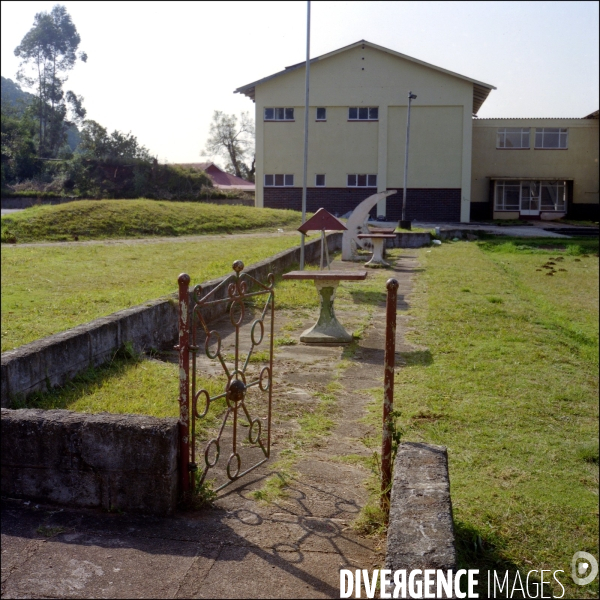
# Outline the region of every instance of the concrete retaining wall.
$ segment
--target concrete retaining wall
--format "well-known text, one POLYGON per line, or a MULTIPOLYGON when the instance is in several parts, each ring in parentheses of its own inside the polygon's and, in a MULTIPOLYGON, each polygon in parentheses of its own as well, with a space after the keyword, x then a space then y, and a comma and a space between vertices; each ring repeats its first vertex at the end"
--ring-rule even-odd
POLYGON ((46 198, 33 196, 29 197, 20 196, 22 197, 6 198, 0 198, 0 204, 2 209, 23 209, 38 205, 56 205, 70 202, 78 200, 78 198, 70 197, 46 198))
POLYGON ((394 571, 400 569, 440 569, 445 571, 456 568, 456 556, 448 466, 447 452, 445 447, 418 443, 404 443, 400 445, 395 461, 387 541, 386 568, 394 571))
POLYGON ((92 415, 63 410, 51 410, 27 409, 17 410, 1 409, 1 451, 2 495, 54 502, 66 505, 162 515, 172 514, 176 506, 178 487, 177 465, 178 443, 178 431, 177 418, 161 419, 138 415, 97 414, 92 415))
POLYGON ((429 232, 396 232, 396 239, 390 239, 394 247, 405 248, 418 248, 428 246, 431 244, 432 237, 429 232))
MULTIPOLYGON (((64 384, 89 366, 97 366, 109 360, 119 348, 129 342, 137 352, 144 352, 152 348, 161 349, 172 347, 177 340, 178 309, 175 294, 120 311, 66 331, 30 343, 1 355, 1 407, 8 407, 12 398, 24 398, 33 392, 47 390, 64 384)), ((244 269, 259 281, 265 281, 269 272, 277 274, 287 271, 300 260, 300 250, 297 246, 244 269)), ((305 262, 316 262, 320 256, 320 238, 305 245, 305 262)), ((327 236, 329 250, 333 252, 341 247, 342 233, 334 233, 327 236)), ((209 320, 220 316, 226 308, 224 303, 206 314, 209 320)), ((224 278, 203 283, 205 294, 217 286, 224 278)), ((221 297, 225 297, 227 286, 223 286, 221 297)), ((174 288, 179 274, 175 273, 174 278, 174 288)))

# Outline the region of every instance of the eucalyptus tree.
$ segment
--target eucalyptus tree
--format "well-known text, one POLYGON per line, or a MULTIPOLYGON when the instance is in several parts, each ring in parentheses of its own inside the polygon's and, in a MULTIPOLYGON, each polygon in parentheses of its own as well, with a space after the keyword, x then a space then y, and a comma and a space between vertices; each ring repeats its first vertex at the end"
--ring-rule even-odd
POLYGON ((65 141, 66 130, 71 123, 66 119, 70 110, 70 117, 79 122, 86 116, 82 98, 71 91, 64 92, 63 86, 67 79, 67 72, 72 70, 78 60, 87 61, 86 52, 78 52, 80 37, 74 24, 65 7, 61 5, 55 5, 50 13, 42 12, 36 14, 33 25, 14 52, 21 60, 17 78, 24 86, 36 89, 35 112, 38 123, 38 157, 54 157, 65 141))

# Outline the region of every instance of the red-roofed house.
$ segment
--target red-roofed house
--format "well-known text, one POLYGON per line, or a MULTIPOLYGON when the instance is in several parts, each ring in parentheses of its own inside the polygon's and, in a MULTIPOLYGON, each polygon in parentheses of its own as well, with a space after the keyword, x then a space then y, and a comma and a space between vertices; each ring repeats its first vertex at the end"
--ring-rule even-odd
POLYGON ((215 188, 225 190, 255 191, 255 184, 242 178, 236 176, 225 172, 212 162, 205 162, 203 163, 192 163, 180 164, 179 166, 201 170, 205 171, 212 181, 215 188))

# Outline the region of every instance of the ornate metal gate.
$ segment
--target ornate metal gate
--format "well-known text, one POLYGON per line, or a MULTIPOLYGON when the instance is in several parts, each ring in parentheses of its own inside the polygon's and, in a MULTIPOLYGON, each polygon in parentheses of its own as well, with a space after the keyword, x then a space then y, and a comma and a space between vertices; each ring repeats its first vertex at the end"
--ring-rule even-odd
POLYGON ((202 285, 198 285, 189 293, 190 276, 184 273, 179 276, 179 343, 180 469, 181 483, 183 492, 191 491, 204 482, 208 473, 219 461, 225 440, 226 424, 231 421, 231 450, 225 467, 226 481, 214 491, 219 490, 240 478, 268 460, 270 453, 273 367, 274 279, 273 273, 268 275, 265 285, 243 271, 243 261, 234 261, 233 266, 234 273, 209 292, 203 295, 202 285), (216 400, 225 398, 219 431, 204 445, 201 467, 196 463, 197 447, 196 422, 207 417, 216 400), (226 379, 223 391, 211 396, 208 390, 200 387, 197 378, 201 351, 209 359, 219 365, 226 379), (209 311, 214 315, 228 314, 234 337, 234 351, 232 357, 223 351, 221 334, 209 328, 207 321, 209 311), (266 417, 252 418, 246 401, 249 388, 255 388, 266 400, 266 417), (255 350, 265 339, 265 320, 269 331, 266 364, 253 376, 249 369, 255 350), (248 466, 244 465, 240 452, 242 442, 248 447, 260 449, 259 460, 248 466), (247 419, 247 439, 242 441, 238 430, 243 416, 247 419), (244 359, 240 346, 242 333, 248 334, 249 348, 244 359), (259 316, 250 323, 243 323, 248 310, 259 311, 259 316))

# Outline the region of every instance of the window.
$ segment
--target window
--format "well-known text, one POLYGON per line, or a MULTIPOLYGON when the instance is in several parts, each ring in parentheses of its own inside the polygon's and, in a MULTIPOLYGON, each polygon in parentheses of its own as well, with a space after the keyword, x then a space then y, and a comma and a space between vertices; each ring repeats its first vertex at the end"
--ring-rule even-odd
POLYGON ((316 110, 316 120, 319 121, 324 121, 327 119, 326 112, 326 108, 322 107, 318 107, 316 110))
POLYGON ((567 141, 568 129, 564 128, 542 128, 540 129, 536 129, 535 138, 535 149, 567 149, 567 141))
POLYGON ((265 187, 290 187, 294 185, 294 174, 264 174, 264 183, 265 187))
POLYGON ((551 211, 560 212, 566 212, 566 181, 540 181, 526 180, 522 181, 510 180, 497 180, 495 191, 495 211, 519 211, 523 214, 537 214, 541 211, 547 212, 551 211))
POLYGON ((497 132, 497 148, 526 149, 530 149, 530 128, 499 128, 497 132))
POLYGON ((557 211, 562 212, 566 211, 566 182, 562 181, 541 181, 541 210, 546 211, 557 211))
POLYGON ((316 174, 315 180, 315 184, 317 187, 321 187, 325 186, 325 174, 316 174))
POLYGON ((512 181, 498 181, 496 185, 495 206, 495 210, 501 211, 508 210, 520 211, 520 182, 512 181))
POLYGON ((377 174, 348 174, 347 179, 347 187, 377 187, 377 174))
POLYGON ((371 120, 378 120, 378 107, 349 107, 348 120, 358 120, 362 121, 371 120))
POLYGON ((294 108, 264 108, 264 121, 294 121, 294 108))

